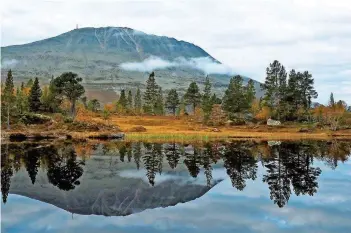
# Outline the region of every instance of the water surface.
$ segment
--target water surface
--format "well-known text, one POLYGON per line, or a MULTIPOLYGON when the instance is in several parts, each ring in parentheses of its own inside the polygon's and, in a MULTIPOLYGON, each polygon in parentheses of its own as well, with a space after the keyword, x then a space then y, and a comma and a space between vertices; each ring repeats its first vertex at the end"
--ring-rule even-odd
POLYGON ((211 232, 351 232, 351 163, 350 159, 351 141, 312 141, 284 142, 276 141, 262 142, 244 141, 184 144, 174 143, 150 143, 114 141, 97 143, 48 142, 42 143, 27 142, 3 144, 1 148, 2 155, 1 166, 2 217, 1 232, 211 232))

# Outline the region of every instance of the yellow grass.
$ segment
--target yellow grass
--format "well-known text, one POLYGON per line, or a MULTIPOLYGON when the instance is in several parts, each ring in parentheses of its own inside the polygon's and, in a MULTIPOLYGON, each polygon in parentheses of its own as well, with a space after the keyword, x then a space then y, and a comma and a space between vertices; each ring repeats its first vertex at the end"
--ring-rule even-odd
MULTIPOLYGON (((340 137, 351 138, 351 130, 347 130, 339 131, 334 133, 328 130, 324 130, 316 129, 312 132, 308 133, 299 133, 300 127, 296 126, 285 126, 277 128, 271 127, 267 127, 266 125, 254 126, 231 126, 211 127, 205 126, 201 123, 194 120, 191 116, 183 117, 161 116, 119 116, 113 115, 107 122, 112 125, 119 126, 122 131, 126 133, 126 138, 131 140, 134 139, 155 139, 186 140, 190 139, 203 140, 224 139, 235 138, 253 138, 276 139, 283 139, 287 140, 292 139, 325 139, 333 137, 340 137), (147 131, 137 133, 128 131, 138 125, 145 127, 147 131), (217 128, 220 132, 214 132, 217 128)), ((104 121, 99 118, 92 119, 100 122, 104 121)))

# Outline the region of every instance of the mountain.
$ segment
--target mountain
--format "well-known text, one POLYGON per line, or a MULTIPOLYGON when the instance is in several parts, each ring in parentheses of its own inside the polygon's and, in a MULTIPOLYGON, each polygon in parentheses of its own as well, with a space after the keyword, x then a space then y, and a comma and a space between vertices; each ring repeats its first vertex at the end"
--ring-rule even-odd
POLYGON ((3 77, 9 68, 13 69, 15 80, 24 81, 34 77, 39 77, 41 82, 48 83, 52 76, 57 76, 66 71, 72 71, 78 73, 83 79, 88 92, 96 94, 100 91, 104 95, 123 88, 134 88, 138 85, 142 88, 150 72, 155 71, 158 83, 166 90, 175 87, 184 92, 190 82, 194 80, 200 83, 204 81, 204 77, 208 74, 212 80, 217 91, 221 93, 228 83, 231 76, 223 69, 222 64, 201 48, 191 43, 164 36, 158 36, 144 33, 130 28, 118 27, 112 27, 94 28, 90 27, 73 30, 54 37, 26 44, 2 47, 1 72, 3 77))

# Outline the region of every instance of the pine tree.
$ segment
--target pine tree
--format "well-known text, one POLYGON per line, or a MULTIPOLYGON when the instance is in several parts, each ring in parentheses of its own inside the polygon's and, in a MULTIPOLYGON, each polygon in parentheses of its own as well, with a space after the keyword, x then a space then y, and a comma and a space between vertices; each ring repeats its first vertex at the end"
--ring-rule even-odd
POLYGON ((29 106, 29 110, 33 112, 38 112, 41 106, 41 102, 40 100, 42 93, 41 89, 40 88, 38 78, 35 78, 35 80, 30 91, 30 93, 28 99, 29 106))
POLYGON ((243 84, 243 78, 239 75, 234 76, 236 77, 231 78, 229 85, 227 89, 223 98, 223 108, 228 114, 230 118, 235 118, 237 114, 243 111, 247 106, 246 101, 243 84))
POLYGON ((79 83, 83 80, 75 73, 69 72, 65 72, 58 77, 52 80, 50 87, 52 89, 51 93, 54 95, 52 96, 55 106, 54 105, 55 109, 61 102, 62 101, 62 97, 65 97, 70 101, 71 105, 70 113, 72 118, 74 119, 75 118, 76 110, 76 102, 85 92, 85 91, 84 87, 79 83))
POLYGON ((331 92, 330 96, 329 105, 330 107, 334 107, 335 106, 335 102, 333 92, 331 92))
POLYGON ((128 102, 126 96, 125 91, 123 88, 121 91, 120 97, 118 101, 118 102, 125 110, 127 107, 128 102))
POLYGON ((275 110, 274 114, 279 120, 282 116, 283 112, 286 107, 285 103, 287 88, 287 81, 286 83, 287 74, 284 67, 276 59, 266 70, 266 78, 265 82, 262 86, 262 89, 266 92, 264 97, 265 101, 270 108, 275 110))
POLYGON ((194 114, 195 112, 196 106, 198 106, 201 102, 201 95, 199 91, 198 84, 197 86, 196 82, 191 82, 189 86, 186 93, 185 92, 184 98, 187 104, 191 104, 193 108, 194 114))
POLYGON ((133 96, 131 90, 128 91, 127 103, 127 107, 130 111, 132 109, 133 105, 133 96))
POLYGON ((134 106, 136 113, 140 113, 141 111, 142 106, 141 93, 140 89, 138 87, 135 97, 134 106))
POLYGON ((29 79, 27 83, 26 82, 26 87, 29 88, 31 88, 34 82, 33 83, 33 79, 29 79))
POLYGON ((254 81, 251 79, 250 79, 247 84, 245 90, 245 94, 246 98, 247 108, 250 108, 254 99, 255 99, 256 92, 255 90, 254 81))
POLYGON ((313 80, 311 73, 310 75, 308 71, 306 71, 303 73, 303 77, 301 87, 302 87, 304 107, 307 109, 311 109, 312 99, 318 98, 318 94, 314 88, 314 78, 313 80))
POLYGON ((171 110, 174 116, 175 114, 176 116, 176 110, 178 107, 180 103, 179 97, 177 92, 176 89, 171 89, 168 94, 166 100, 166 108, 171 110))
POLYGON ((4 87, 1 100, 2 102, 1 106, 2 108, 2 123, 4 118, 7 122, 7 129, 10 129, 10 118, 11 112, 14 108, 15 106, 14 102, 15 98, 14 91, 14 86, 12 72, 13 71, 9 70, 7 76, 5 83, 5 87, 4 87))
POLYGON ((215 104, 221 104, 222 102, 222 100, 215 95, 217 94, 214 93, 211 98, 212 99, 212 103, 215 104))
POLYGON ((144 94, 144 110, 145 112, 150 114, 155 113, 155 109, 154 108, 156 105, 159 89, 159 87, 156 82, 155 78, 155 74, 153 71, 146 82, 146 90, 144 94))
POLYGON ((204 92, 202 96, 201 106, 204 114, 204 122, 207 123, 210 117, 212 110, 214 102, 213 102, 214 100, 211 95, 211 83, 207 75, 205 82, 204 92))
POLYGON ((162 89, 160 86, 156 97, 156 101, 154 107, 154 113, 158 115, 163 115, 164 113, 164 102, 162 89))
POLYGON ((180 100, 180 104, 179 106, 177 115, 186 115, 188 114, 186 109, 186 105, 185 100, 183 95, 180 100))

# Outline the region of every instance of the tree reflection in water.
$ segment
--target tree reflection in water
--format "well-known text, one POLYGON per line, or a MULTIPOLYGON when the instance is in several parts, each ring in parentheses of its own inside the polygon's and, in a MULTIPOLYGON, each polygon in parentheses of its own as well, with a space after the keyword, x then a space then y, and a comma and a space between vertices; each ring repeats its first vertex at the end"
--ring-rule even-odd
POLYGON ((48 181, 61 190, 67 191, 72 190, 80 184, 79 178, 83 175, 85 163, 84 162, 87 157, 87 152, 107 156, 119 156, 119 163, 135 163, 135 168, 139 170, 141 166, 146 170, 145 174, 151 186, 156 186, 156 175, 163 173, 165 163, 173 171, 179 166, 186 166, 190 177, 197 178, 202 171, 206 179, 206 185, 212 188, 213 180, 212 173, 214 164, 221 161, 234 188, 241 191, 245 189, 247 180, 257 180, 258 163, 262 163, 265 170, 261 181, 268 185, 270 192, 270 197, 277 206, 282 207, 287 204, 292 192, 298 195, 314 195, 318 190, 318 178, 322 171, 319 167, 313 166, 315 160, 324 161, 327 166, 335 170, 339 162, 343 162, 347 160, 351 152, 350 142, 333 140, 329 142, 323 141, 310 141, 274 143, 245 141, 236 141, 228 143, 215 142, 211 143, 187 145, 176 143, 168 143, 164 144, 136 142, 132 143, 120 142, 106 142, 102 145, 94 144, 84 144, 84 149, 72 143, 42 145, 33 143, 26 143, 2 144, 1 149, 1 189, 3 202, 6 203, 8 194, 11 188, 11 177, 23 168, 27 171, 32 184, 35 185, 38 170, 41 166, 46 172, 48 181))

